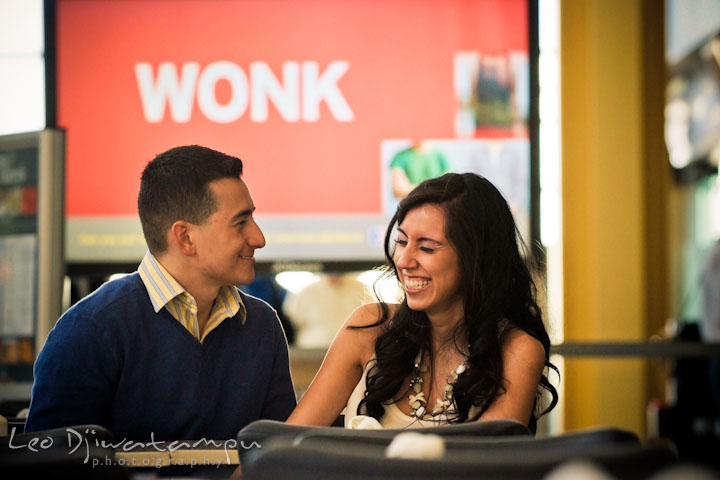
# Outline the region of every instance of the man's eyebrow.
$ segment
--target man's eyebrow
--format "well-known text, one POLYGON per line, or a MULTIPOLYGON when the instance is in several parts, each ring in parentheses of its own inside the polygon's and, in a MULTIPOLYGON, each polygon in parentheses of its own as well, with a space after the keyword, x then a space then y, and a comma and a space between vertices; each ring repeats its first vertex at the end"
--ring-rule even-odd
POLYGON ((256 209, 254 206, 252 207, 244 210, 238 213, 234 216, 232 217, 231 221, 235 221, 240 219, 244 217, 251 216, 254 212, 256 209))
MULTIPOLYGON (((442 245, 442 242, 439 241, 428 237, 421 237, 417 239, 417 242, 430 242, 438 245, 442 245)), ((397 230, 405 236, 407 237, 407 234, 399 227, 397 227, 397 230)))

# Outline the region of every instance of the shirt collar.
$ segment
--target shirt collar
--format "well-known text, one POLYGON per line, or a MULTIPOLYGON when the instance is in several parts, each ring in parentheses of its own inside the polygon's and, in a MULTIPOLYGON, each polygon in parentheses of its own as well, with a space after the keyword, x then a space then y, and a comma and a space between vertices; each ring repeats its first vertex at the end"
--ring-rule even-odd
MULTIPOLYGON (((175 299, 186 295, 192 299, 192 297, 157 260, 148 250, 138 268, 138 272, 150 298, 155 314, 175 299)), ((225 306, 228 316, 233 316, 240 311, 242 323, 246 321, 247 312, 238 289, 233 286, 225 286, 220 289, 216 302, 225 306)), ((182 302, 183 298, 178 298, 182 302)))

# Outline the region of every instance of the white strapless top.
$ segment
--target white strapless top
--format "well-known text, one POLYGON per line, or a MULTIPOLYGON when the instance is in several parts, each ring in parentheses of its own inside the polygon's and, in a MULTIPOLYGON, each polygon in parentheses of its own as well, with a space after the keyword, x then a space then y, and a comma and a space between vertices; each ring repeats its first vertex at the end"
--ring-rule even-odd
MULTIPOLYGON (((422 420, 405 414, 399 409, 395 403, 391 403, 384 406, 385 412, 379 422, 380 427, 387 429, 422 428, 443 425, 449 423, 448 411, 443 413, 432 420, 422 420)), ((345 428, 356 428, 362 419, 367 417, 363 415, 357 415, 357 410, 359 403, 363 400, 366 387, 366 379, 368 371, 375 363, 374 356, 368 363, 363 371, 363 375, 348 399, 345 412, 345 428)), ((477 407, 471 407, 468 417, 471 418, 477 413, 477 407)), ((363 422, 365 426, 369 422, 363 422)))

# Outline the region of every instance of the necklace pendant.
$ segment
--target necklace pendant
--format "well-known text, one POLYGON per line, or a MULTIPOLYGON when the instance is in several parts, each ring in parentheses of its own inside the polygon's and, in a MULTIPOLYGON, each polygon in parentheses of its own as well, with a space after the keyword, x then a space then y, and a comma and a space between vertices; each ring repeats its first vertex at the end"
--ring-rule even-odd
POLYGON ((445 411, 446 407, 445 403, 439 400, 438 400, 435 406, 431 412, 431 416, 435 417, 436 416, 440 414, 444 411, 445 411))
POLYGON ((417 419, 433 420, 443 413, 454 413, 454 409, 450 409, 453 404, 453 392, 455 383, 460 375, 468 369, 467 359, 448 375, 447 382, 442 392, 442 399, 438 399, 435 406, 430 412, 423 404, 427 403, 422 390, 422 374, 428 372, 430 369, 422 364, 422 352, 419 352, 414 363, 414 375, 410 382, 410 386, 414 393, 409 396, 409 402, 411 409, 411 416, 417 419))

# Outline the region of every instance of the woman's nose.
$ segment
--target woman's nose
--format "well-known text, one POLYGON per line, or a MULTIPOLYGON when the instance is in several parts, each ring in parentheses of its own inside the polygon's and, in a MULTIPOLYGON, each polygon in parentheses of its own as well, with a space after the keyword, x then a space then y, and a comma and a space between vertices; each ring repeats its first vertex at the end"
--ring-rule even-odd
POLYGON ((415 265, 415 261, 414 257, 410 248, 405 247, 396 253, 396 258, 395 262, 397 267, 402 269, 405 268, 411 268, 415 265))

